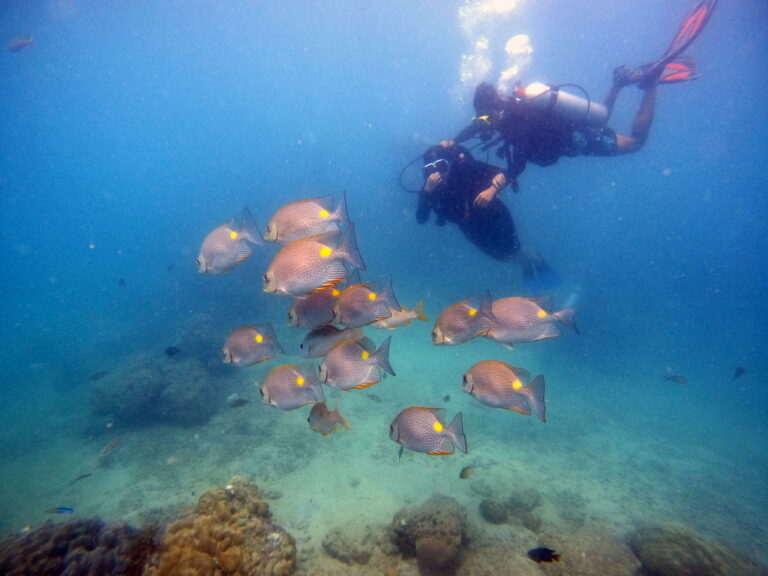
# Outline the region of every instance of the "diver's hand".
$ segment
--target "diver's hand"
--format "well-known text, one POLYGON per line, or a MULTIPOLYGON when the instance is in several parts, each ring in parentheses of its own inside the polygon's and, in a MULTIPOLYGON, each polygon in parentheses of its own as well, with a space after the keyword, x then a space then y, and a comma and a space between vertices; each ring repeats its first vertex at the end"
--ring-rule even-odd
POLYGON ((451 148, 455 146, 457 144, 452 140, 441 140, 438 145, 444 148, 451 148))
POLYGON ((438 172, 434 172, 428 176, 424 185, 424 192, 429 193, 433 192, 443 181, 442 175, 438 172))
POLYGON ((497 192, 496 186, 491 186, 477 195, 474 200, 473 205, 477 207, 485 207, 492 202, 497 192))

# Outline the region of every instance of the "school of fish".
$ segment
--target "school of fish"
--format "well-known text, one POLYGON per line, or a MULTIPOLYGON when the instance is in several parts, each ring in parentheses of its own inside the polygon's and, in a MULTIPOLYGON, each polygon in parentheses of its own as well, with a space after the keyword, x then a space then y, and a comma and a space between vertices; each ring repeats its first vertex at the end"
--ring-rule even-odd
MULTIPOLYGON (((262 276, 263 291, 292 297, 288 312, 288 325, 307 330, 298 352, 308 363, 276 366, 267 373, 259 388, 263 403, 285 411, 312 405, 307 419, 310 429, 324 436, 352 427, 339 410, 338 399, 332 411, 326 403, 324 386, 343 392, 368 388, 395 374, 390 359, 391 335, 378 345, 363 332, 365 327, 393 329, 410 325, 412 320, 428 322, 423 300, 411 309, 399 306, 390 277, 381 283, 360 281, 360 272, 366 269, 349 215, 345 193, 337 203, 332 196, 304 199, 281 206, 269 220, 262 236, 250 211, 245 207, 230 221, 213 229, 204 239, 197 258, 198 272, 211 275, 225 274, 252 255, 254 246, 263 246, 265 240, 280 246, 262 276)), ((439 346, 457 346, 480 337, 509 346, 562 336, 560 325, 577 332, 573 307, 550 313, 536 298, 510 297, 493 300, 487 291, 465 297, 439 313, 432 330, 432 343, 439 346)), ((546 423, 545 382, 543 374, 533 378, 527 370, 494 360, 480 360, 463 374, 461 388, 482 405, 534 416, 546 423)), ((469 450, 460 411, 449 422, 444 408, 407 405, 391 420, 389 437, 400 446, 400 455, 406 450, 433 455, 448 455, 469 450)), ((223 362, 246 368, 268 361, 284 353, 271 323, 259 322, 231 329, 222 349, 223 362)))

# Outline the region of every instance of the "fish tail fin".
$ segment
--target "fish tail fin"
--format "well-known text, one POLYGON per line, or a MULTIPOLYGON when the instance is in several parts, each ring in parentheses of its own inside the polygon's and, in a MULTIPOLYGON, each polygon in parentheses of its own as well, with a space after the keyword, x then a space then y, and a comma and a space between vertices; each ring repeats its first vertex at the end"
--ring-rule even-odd
POLYGON ((255 220, 251 212, 247 207, 243 207, 241 211, 239 222, 239 233, 248 241, 255 245, 263 245, 264 241, 259 231, 255 220))
POLYGON ((492 311, 492 304, 493 302, 489 291, 486 289, 482 297, 480 306, 478 310, 480 318, 480 329, 477 335, 487 334, 491 329, 492 331, 494 325, 497 321, 492 311))
POLYGON ((575 323, 575 318, 576 308, 570 307, 561 310, 552 314, 555 319, 564 325, 573 330, 576 334, 580 334, 580 333, 575 323))
POLYGON ((350 222, 342 234, 339 245, 338 250, 340 257, 354 267, 360 270, 367 270, 358 247, 354 229, 354 225, 350 222))
POLYGON ((386 338, 386 339, 376 351, 374 355, 377 365, 387 372, 394 376, 396 375, 389 362, 389 355, 391 336, 386 338))
POLYGON ((423 300, 418 303, 414 309, 415 314, 417 319, 423 321, 428 322, 430 321, 429 317, 425 313, 425 303, 423 300))
POLYGON ((343 428, 347 430, 351 429, 351 427, 348 422, 341 414, 339 411, 339 399, 337 398, 335 402, 335 406, 334 410, 336 414, 339 419, 339 423, 343 426, 343 428))
POLYGON ((448 432, 455 445, 464 453, 468 453, 467 443, 463 428, 463 423, 462 414, 460 411, 454 418, 448 427, 448 432))
POLYGON ((344 226, 348 225, 350 223, 348 211, 347 206, 346 191, 343 191, 340 199, 333 213, 340 223, 344 226))
POLYGON ((284 351, 278 340, 275 332, 270 322, 260 326, 266 334, 268 340, 272 345, 276 351, 282 354, 284 351))
POLYGON ((529 405, 532 411, 542 422, 546 422, 546 408, 544 394, 545 396, 545 383, 543 375, 539 375, 527 386, 529 405))
POLYGON ((381 292, 381 299, 388 307, 393 309, 397 311, 401 311, 401 308, 395 296, 392 286, 392 279, 390 275, 385 283, 383 284, 381 292))

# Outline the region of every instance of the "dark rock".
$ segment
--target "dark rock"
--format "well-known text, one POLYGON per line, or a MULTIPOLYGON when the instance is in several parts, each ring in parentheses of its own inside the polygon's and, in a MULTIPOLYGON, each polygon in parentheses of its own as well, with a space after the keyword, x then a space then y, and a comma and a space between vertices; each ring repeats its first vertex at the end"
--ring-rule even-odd
POLYGON ((154 421, 164 421, 184 425, 204 424, 216 411, 215 390, 211 377, 201 362, 193 357, 170 363, 161 361, 154 357, 142 355, 113 370, 95 383, 90 399, 91 409, 96 416, 108 416, 118 420, 124 425, 148 423, 154 421))
POLYGON ((678 526, 648 527, 638 529, 628 538, 632 551, 642 564, 642 574, 649 576, 750 576, 765 575, 768 571, 765 567, 760 567, 749 559, 742 556, 722 543, 702 538, 686 527, 678 526))
POLYGON ((454 573, 459 564, 461 548, 465 541, 465 531, 466 515, 464 510, 458 502, 452 498, 444 496, 435 496, 419 507, 402 509, 394 517, 392 527, 392 536, 399 549, 406 555, 416 556, 421 574, 426 575, 448 575, 454 573))
POLYGON ((330 556, 346 564, 367 564, 371 555, 371 551, 360 542, 356 541, 337 528, 328 532, 322 543, 325 552, 330 556))
POLYGON ((501 524, 507 522, 509 515, 509 511, 506 505, 495 500, 489 499, 486 498, 479 503, 479 511, 484 520, 493 524, 501 524))

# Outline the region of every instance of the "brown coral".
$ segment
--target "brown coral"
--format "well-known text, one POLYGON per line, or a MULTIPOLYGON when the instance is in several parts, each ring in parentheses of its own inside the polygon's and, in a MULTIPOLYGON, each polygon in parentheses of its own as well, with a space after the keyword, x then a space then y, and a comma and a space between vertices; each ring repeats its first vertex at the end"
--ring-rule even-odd
POLYGON ((159 545, 159 552, 144 572, 147 576, 196 576, 202 574, 229 576, 280 576, 293 574, 296 563, 296 552, 295 541, 292 536, 270 521, 267 503, 262 499, 257 486, 239 477, 234 477, 226 488, 216 488, 201 496, 196 508, 168 526, 159 545))
POLYGON ((154 549, 153 539, 154 531, 153 527, 137 530, 123 523, 106 523, 96 518, 86 519, 76 519, 66 523, 53 524, 49 521, 25 534, 9 538, 0 543, 0 574, 11 576, 33 575, 40 576, 51 576, 63 574, 89 576, 101 576, 106 574, 120 576, 137 576, 141 574, 145 559, 154 549))

